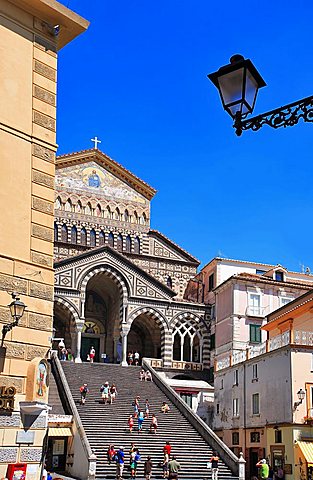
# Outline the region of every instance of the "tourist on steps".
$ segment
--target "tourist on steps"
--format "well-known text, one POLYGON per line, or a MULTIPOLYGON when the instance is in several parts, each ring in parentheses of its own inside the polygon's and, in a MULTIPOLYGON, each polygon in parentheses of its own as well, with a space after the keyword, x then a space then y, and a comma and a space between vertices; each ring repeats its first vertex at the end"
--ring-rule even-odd
POLYGON ((94 347, 92 346, 89 353, 89 357, 90 363, 93 363, 94 361, 95 354, 96 352, 94 347))
POLYGON ((116 478, 117 480, 121 480, 123 478, 124 462, 124 458, 125 456, 123 447, 120 447, 115 457, 116 461, 116 478))
POLYGON ((175 456, 173 456, 171 462, 170 460, 168 465, 169 469, 169 479, 178 479, 178 473, 180 469, 181 468, 179 463, 177 461, 175 456))
POLYGON ((172 448, 169 441, 166 441, 166 442, 163 448, 163 453, 165 454, 167 453, 169 457, 171 453, 171 448, 172 448))
POLYGON ((133 352, 129 352, 128 355, 128 364, 131 365, 133 364, 133 352))
POLYGON ((131 479, 135 479, 136 477, 138 463, 141 459, 141 457, 138 448, 137 448, 132 452, 131 457, 131 461, 130 465, 131 469, 131 479))
POLYGON ((132 433, 133 428, 134 424, 134 419, 132 415, 130 415, 128 419, 128 425, 130 433, 132 433))
POLYGON ((139 377, 140 381, 146 380, 145 379, 145 370, 142 368, 139 373, 139 377))
POLYGON ((134 409, 134 418, 138 418, 139 406, 139 402, 140 396, 136 396, 132 405, 133 405, 134 409))
POLYGON ((211 464, 212 474, 212 480, 218 480, 218 466, 219 458, 216 451, 215 452, 214 450, 213 455, 210 460, 211 464))
POLYGON ((108 382, 104 382, 106 383, 100 387, 100 390, 102 402, 104 404, 109 403, 109 384, 108 382))
POLYGON ((169 466, 168 468, 169 460, 169 456, 165 451, 164 455, 162 467, 163 473, 163 478, 168 478, 169 474, 169 466))
POLYGON ((89 391, 87 383, 84 383, 80 388, 80 393, 81 397, 80 404, 83 405, 85 404, 87 393, 88 395, 89 391))
POLYGON ((146 399, 145 404, 145 418, 149 418, 150 406, 148 399, 146 399))
POLYGON ((153 414, 151 419, 150 428, 150 433, 152 433, 156 434, 157 432, 158 424, 156 416, 153 414))
POLYGON ((145 480, 151 480, 152 472, 153 465, 151 460, 151 456, 148 456, 147 459, 144 464, 144 472, 145 480))
POLYGON ((114 383, 111 386, 109 391, 110 401, 109 403, 112 404, 115 399, 118 392, 117 393, 117 389, 114 383))
POLYGON ((151 381, 152 383, 152 376, 150 371, 148 369, 145 373, 145 381, 151 381))
POLYGON ((142 432, 142 428, 144 419, 144 415, 143 413, 139 408, 138 413, 138 434, 142 432))
POLYGON ((165 402, 164 401, 161 407, 161 412, 163 413, 167 413, 171 410, 170 409, 169 405, 165 402))
POLYGON ((116 452, 114 446, 115 445, 109 445, 109 447, 107 451, 107 458, 109 465, 110 465, 113 460, 114 462, 114 456, 115 458, 116 452))
POLYGON ((136 350, 134 354, 134 360, 135 366, 138 366, 139 364, 140 355, 138 351, 136 350))

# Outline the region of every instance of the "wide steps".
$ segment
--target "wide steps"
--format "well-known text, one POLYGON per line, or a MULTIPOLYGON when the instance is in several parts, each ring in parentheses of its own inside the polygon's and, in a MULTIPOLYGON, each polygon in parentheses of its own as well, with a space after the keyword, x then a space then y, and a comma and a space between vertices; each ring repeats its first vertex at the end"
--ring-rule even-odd
MULTIPOLYGON (((212 449, 176 407, 169 401, 164 393, 152 382, 140 382, 139 377, 140 367, 122 367, 118 365, 96 364, 75 364, 67 362, 62 362, 64 371, 91 447, 97 455, 97 476, 99 480, 115 478, 116 466, 107 462, 106 453, 109 444, 114 444, 117 449, 122 445, 126 454, 125 466, 129 461, 128 451, 132 442, 139 448, 142 460, 138 465, 137 476, 140 480, 143 476, 143 464, 147 455, 151 455, 154 466, 153 473, 153 478, 162 478, 162 469, 157 466, 163 459, 163 447, 166 440, 172 444, 172 454, 176 456, 181 465, 180 478, 186 480, 200 480, 206 478, 211 478, 211 472, 207 470, 206 465, 212 454, 212 449), (132 435, 127 426, 128 416, 134 413, 132 403, 136 395, 140 395, 140 405, 144 411, 145 399, 149 398, 150 408, 150 418, 145 420, 143 424, 143 432, 138 435, 136 419, 132 435), (116 384, 118 392, 116 400, 112 405, 100 403, 101 395, 99 390, 102 383, 107 382, 116 384), (84 383, 88 384, 89 392, 84 406, 80 405, 80 393, 79 388, 84 383), (150 420, 153 413, 157 416, 159 428, 156 435, 149 433, 150 420), (170 405, 170 412, 164 414, 159 411, 164 400, 170 405)), ((229 480, 232 476, 231 471, 221 462, 219 470, 219 480, 225 479, 229 480)), ((130 472, 125 468, 124 478, 130 478, 130 472)))

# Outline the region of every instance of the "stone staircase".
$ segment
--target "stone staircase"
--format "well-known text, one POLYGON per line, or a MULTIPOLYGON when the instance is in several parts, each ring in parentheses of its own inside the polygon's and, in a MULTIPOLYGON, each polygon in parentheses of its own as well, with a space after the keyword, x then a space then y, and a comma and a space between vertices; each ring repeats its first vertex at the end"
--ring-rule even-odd
MULTIPOLYGON (((207 464, 212 454, 212 449, 176 407, 171 403, 163 392, 153 382, 139 382, 139 367, 123 367, 116 365, 62 362, 62 366, 90 445, 97 457, 97 465, 96 476, 100 479, 115 479, 115 464, 109 465, 106 458, 106 452, 109 444, 114 444, 116 449, 123 445, 126 456, 125 466, 129 461, 128 452, 132 441, 139 448, 142 460, 138 465, 137 478, 143 478, 143 464, 149 454, 153 462, 153 478, 162 478, 162 469, 156 465, 163 460, 163 446, 167 440, 172 446, 172 455, 176 456, 181 466, 181 472, 179 478, 187 480, 211 479, 211 472, 207 468, 207 464), (156 435, 149 433, 150 420, 145 420, 143 424, 143 431, 139 436, 136 423, 132 434, 129 433, 127 422, 129 415, 133 413, 132 402, 136 395, 140 395, 140 406, 144 409, 145 398, 149 398, 150 408, 150 419, 153 412, 157 416, 159 427, 156 435), (99 387, 106 381, 116 384, 118 392, 116 402, 111 405, 103 405, 100 401, 99 387), (84 406, 79 405, 80 395, 79 388, 83 383, 87 383, 90 391, 84 406), (159 410, 164 400, 170 405, 170 412, 164 415, 159 410)), ((219 470, 219 480, 234 478, 231 471, 222 461, 219 470)), ((124 478, 130 478, 130 472, 125 468, 124 478)))

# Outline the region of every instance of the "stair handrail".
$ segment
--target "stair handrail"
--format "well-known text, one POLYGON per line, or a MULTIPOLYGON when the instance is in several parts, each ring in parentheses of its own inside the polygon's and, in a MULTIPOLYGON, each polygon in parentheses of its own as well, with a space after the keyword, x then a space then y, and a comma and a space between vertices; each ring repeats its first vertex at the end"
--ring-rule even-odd
POLYGON ((142 363, 143 368, 149 370, 155 383, 187 419, 207 443, 209 443, 212 447, 219 455, 219 456, 230 469, 235 476, 239 476, 239 459, 224 443, 206 423, 205 423, 167 383, 149 363, 149 359, 143 358, 142 363))
POLYGON ((56 352, 52 352, 51 358, 51 362, 53 366, 56 370, 64 392, 75 423, 78 432, 82 442, 83 447, 87 456, 89 463, 92 459, 94 462, 94 454, 89 442, 79 414, 68 383, 63 369, 60 361, 58 357, 56 352))

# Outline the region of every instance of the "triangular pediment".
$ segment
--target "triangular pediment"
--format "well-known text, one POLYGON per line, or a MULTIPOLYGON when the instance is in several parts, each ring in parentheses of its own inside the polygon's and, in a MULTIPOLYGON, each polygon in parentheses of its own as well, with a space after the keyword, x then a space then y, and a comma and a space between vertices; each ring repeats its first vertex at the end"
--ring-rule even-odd
POLYGON ((186 262, 193 263, 197 266, 201 263, 197 259, 184 250, 169 239, 159 232, 155 230, 150 230, 149 233, 150 251, 150 255, 167 259, 186 262))
POLYGON ((99 150, 92 149, 56 157, 56 189, 67 189, 76 190, 81 193, 84 192, 98 196, 104 196, 119 199, 134 201, 141 203, 145 203, 151 200, 156 192, 152 187, 99 150))
POLYGON ((95 272, 102 271, 115 271, 123 280, 131 297, 168 300, 172 298, 176 295, 173 291, 143 270, 126 257, 110 247, 106 246, 100 247, 76 256, 55 263, 55 285, 56 291, 60 290, 65 291, 79 291, 81 283, 87 274, 94 270, 95 272))

